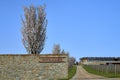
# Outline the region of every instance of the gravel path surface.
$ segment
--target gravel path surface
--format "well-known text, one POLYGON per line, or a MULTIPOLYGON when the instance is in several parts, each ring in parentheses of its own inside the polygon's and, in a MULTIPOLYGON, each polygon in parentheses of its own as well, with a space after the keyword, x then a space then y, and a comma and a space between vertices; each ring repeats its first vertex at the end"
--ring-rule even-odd
POLYGON ((71 79, 69 80, 120 80, 120 77, 119 79, 117 78, 109 78, 111 79, 100 76, 92 74, 89 73, 82 68, 82 66, 77 66, 77 71, 74 77, 71 79))

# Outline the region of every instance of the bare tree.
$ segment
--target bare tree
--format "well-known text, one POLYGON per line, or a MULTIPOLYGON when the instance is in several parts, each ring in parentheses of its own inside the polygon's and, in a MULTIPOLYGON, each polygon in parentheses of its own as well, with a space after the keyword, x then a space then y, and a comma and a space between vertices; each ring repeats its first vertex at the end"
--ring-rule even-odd
POLYGON ((61 49, 59 44, 54 44, 53 48, 53 52, 51 53, 56 54, 60 54, 61 53, 61 49))
POLYGON ((65 53, 64 48, 61 52, 61 54, 66 54, 66 51, 65 53))
POLYGON ((25 19, 22 18, 22 31, 21 31, 23 36, 23 40, 22 38, 23 44, 29 54, 41 54, 39 53, 43 50, 46 38, 46 32, 47 22, 45 10, 45 6, 41 6, 37 7, 37 8, 32 5, 28 7, 24 7, 24 13, 25 19))
POLYGON ((76 60, 75 59, 74 57, 69 57, 68 64, 69 69, 70 68, 74 65, 76 60))

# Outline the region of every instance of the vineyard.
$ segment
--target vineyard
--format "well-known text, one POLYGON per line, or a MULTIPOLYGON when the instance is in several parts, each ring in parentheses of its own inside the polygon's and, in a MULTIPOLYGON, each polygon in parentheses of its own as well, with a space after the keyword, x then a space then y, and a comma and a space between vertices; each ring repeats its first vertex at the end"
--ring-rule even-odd
POLYGON ((111 64, 107 65, 85 65, 83 66, 88 72, 93 73, 104 76, 109 77, 120 77, 120 65, 116 65, 111 64))

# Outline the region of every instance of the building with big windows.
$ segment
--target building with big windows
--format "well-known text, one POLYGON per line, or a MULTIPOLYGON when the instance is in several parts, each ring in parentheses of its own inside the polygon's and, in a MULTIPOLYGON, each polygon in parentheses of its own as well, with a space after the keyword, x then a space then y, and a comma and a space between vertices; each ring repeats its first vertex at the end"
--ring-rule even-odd
POLYGON ((80 64, 85 64, 88 65, 86 64, 96 65, 109 64, 120 64, 120 57, 84 57, 80 58, 80 64))

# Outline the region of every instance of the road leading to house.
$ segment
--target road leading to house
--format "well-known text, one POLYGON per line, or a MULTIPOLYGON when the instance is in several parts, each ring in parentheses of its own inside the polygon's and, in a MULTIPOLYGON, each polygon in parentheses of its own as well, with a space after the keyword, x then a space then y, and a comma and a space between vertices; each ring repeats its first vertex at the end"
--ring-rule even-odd
POLYGON ((120 80, 120 79, 115 79, 111 78, 111 79, 100 76, 88 73, 87 71, 82 68, 82 66, 77 66, 77 71, 74 77, 71 79, 69 80, 120 80))

